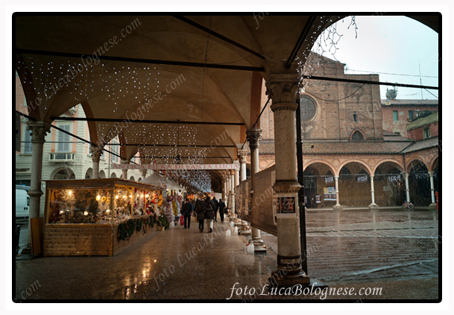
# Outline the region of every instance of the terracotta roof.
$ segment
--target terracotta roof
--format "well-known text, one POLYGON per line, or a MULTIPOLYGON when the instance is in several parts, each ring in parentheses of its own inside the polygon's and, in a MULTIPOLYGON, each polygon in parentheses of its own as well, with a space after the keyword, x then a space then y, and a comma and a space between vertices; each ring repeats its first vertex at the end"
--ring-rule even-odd
POLYGON ((385 142, 402 141, 406 142, 411 141, 409 142, 413 141, 412 139, 405 137, 404 137, 399 134, 383 130, 383 137, 385 142))
POLYGON ((404 150, 403 152, 406 153, 412 152, 429 148, 436 147, 439 145, 439 141, 438 136, 437 137, 429 138, 430 139, 421 140, 416 142, 412 145, 404 150))
POLYGON ((381 102, 382 106, 432 106, 438 106, 438 100, 413 100, 409 99, 395 100, 391 100, 381 99, 381 102))
MULTIPOLYGON (((399 154, 411 152, 439 146, 438 137, 431 138, 426 140, 416 141, 396 135, 399 138, 404 139, 397 141, 381 141, 373 142, 366 141, 332 142, 303 142, 303 154, 399 154)), ((274 154, 274 142, 268 141, 260 144, 259 153, 262 154, 274 154)))
POLYGON ((353 142, 323 142, 313 143, 307 142, 303 143, 303 154, 398 154, 402 152, 405 148, 412 144, 409 142, 387 142, 383 141, 379 142, 374 142, 360 141, 356 142, 352 141, 353 142))

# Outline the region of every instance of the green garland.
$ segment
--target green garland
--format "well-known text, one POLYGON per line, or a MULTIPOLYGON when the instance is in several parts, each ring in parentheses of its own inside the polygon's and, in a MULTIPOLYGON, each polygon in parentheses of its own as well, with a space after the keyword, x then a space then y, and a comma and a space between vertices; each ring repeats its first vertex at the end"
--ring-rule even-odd
MULTIPOLYGON (((128 221, 119 224, 118 229, 117 235, 120 240, 125 240, 129 238, 133 235, 135 231, 139 231, 145 226, 143 225, 148 225, 151 227, 153 227, 156 219, 156 215, 152 216, 151 215, 146 218, 129 219, 128 221)), ((168 223, 167 222, 167 226, 166 229, 168 227, 168 223)))
POLYGON ((140 218, 135 220, 136 224, 136 231, 138 231, 138 232, 142 229, 143 225, 144 224, 142 219, 140 218))

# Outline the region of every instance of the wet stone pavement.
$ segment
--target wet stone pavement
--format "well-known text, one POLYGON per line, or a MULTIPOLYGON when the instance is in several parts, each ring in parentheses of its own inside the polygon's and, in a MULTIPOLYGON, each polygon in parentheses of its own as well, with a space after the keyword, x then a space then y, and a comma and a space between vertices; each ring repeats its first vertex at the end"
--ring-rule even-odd
MULTIPOLYGON (((161 232, 156 232, 113 257, 43 257, 30 260, 16 260, 16 296, 21 300, 99 300, 201 300, 213 299, 223 301, 230 297, 235 301, 262 299, 321 299, 317 296, 248 296, 232 294, 232 286, 253 288, 261 291, 272 271, 276 270, 277 250, 277 237, 266 233, 261 234, 268 247, 267 254, 249 254, 245 252, 246 237, 236 235, 226 236, 225 231, 229 226, 228 222, 216 223, 213 233, 199 233, 195 221, 190 230, 185 230, 180 226, 161 232), (34 283, 39 283, 39 287, 30 294, 31 290, 26 290, 34 283)), ((333 288, 383 287, 383 295, 363 297, 368 299, 438 299, 438 213, 429 211, 376 211, 340 211, 306 212, 308 273, 311 278, 319 280, 333 288)), ((357 296, 328 296, 327 299, 350 299, 361 301, 357 296)))

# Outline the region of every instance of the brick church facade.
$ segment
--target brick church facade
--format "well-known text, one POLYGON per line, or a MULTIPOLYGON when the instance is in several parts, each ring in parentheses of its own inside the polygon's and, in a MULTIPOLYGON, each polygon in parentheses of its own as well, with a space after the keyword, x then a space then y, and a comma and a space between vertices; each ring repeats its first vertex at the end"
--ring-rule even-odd
MULTIPOLYGON (((390 123, 384 118, 378 85, 314 80, 306 80, 304 86, 304 91, 300 97, 302 124, 305 201, 308 208, 389 208, 401 207, 406 202, 410 202, 417 208, 435 208, 435 191, 438 191, 438 166, 439 144, 438 135, 417 141, 384 129, 390 123)), ((312 56, 309 63, 313 75, 370 81, 379 81, 379 75, 353 75, 344 73, 344 64, 324 57, 312 56)), ((260 146, 260 171, 274 164, 274 145, 273 114, 268 106, 261 118, 262 140, 260 146)), ((431 109, 439 110, 431 104, 431 109)))

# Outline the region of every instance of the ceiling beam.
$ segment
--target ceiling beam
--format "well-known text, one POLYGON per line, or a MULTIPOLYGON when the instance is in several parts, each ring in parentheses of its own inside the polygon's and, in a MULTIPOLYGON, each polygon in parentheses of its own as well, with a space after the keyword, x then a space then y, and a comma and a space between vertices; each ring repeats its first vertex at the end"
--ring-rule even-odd
POLYGON ((122 143, 110 143, 112 144, 107 144, 105 145, 116 146, 129 146, 150 147, 178 147, 197 148, 234 148, 237 146, 233 145, 183 145, 163 144, 148 144, 122 143))
MULTIPOLYGON (((108 61, 131 62, 145 64, 152 64, 169 65, 178 66, 195 67, 204 68, 223 69, 230 70, 253 71, 263 72, 266 70, 262 67, 242 66, 229 65, 217 64, 210 64, 190 62, 150 59, 135 58, 112 56, 107 56, 103 55, 97 57, 98 59, 108 61)), ((73 58, 81 59, 92 58, 90 54, 69 53, 37 50, 24 49, 16 48, 15 52, 23 57, 26 55, 38 55, 51 56, 73 58)))
POLYGON ((358 83, 376 85, 381 85, 397 87, 418 88, 433 89, 437 90, 440 88, 433 86, 415 85, 399 83, 394 83, 375 81, 362 80, 350 79, 341 78, 329 77, 323 77, 317 76, 303 75, 302 77, 305 79, 319 80, 326 81, 347 82, 345 83, 358 83))
POLYGON ((290 68, 290 67, 294 60, 303 43, 306 39, 311 28, 316 18, 316 16, 315 15, 311 15, 305 25, 293 49, 290 55, 287 59, 285 66, 286 68, 290 68))
POLYGON ((174 121, 149 120, 132 120, 122 119, 104 118, 100 118, 68 117, 52 116, 51 119, 54 120, 77 121, 83 121, 106 122, 121 122, 136 123, 159 124, 168 124, 191 125, 231 125, 238 126, 245 125, 244 123, 228 122, 208 122, 198 121, 200 122, 194 121, 182 121, 178 120, 174 121))

